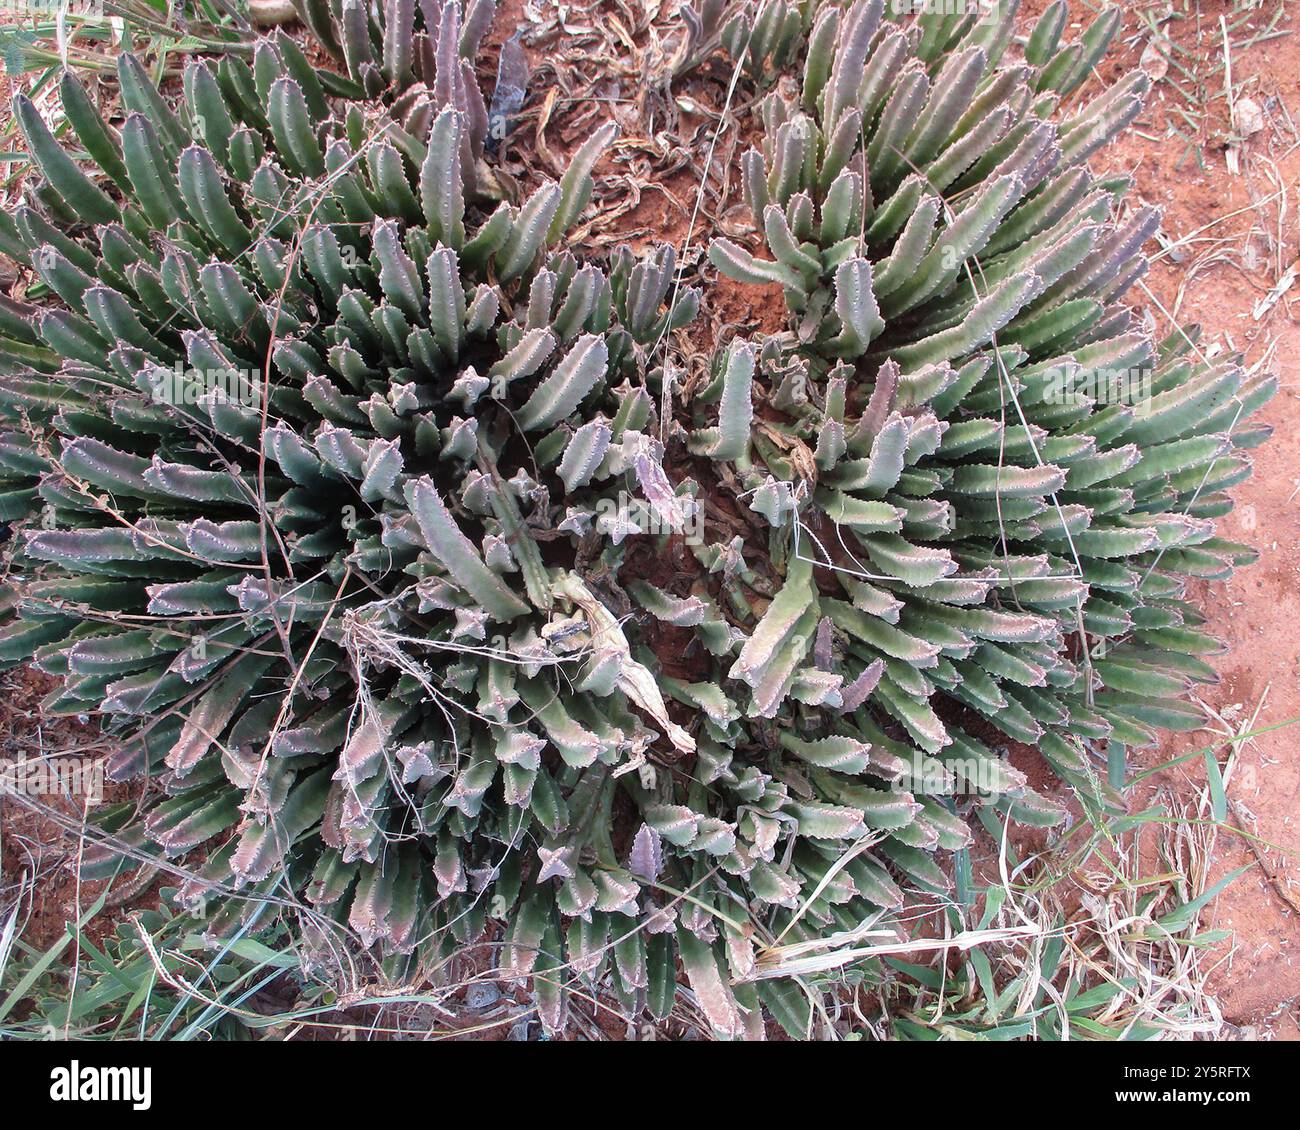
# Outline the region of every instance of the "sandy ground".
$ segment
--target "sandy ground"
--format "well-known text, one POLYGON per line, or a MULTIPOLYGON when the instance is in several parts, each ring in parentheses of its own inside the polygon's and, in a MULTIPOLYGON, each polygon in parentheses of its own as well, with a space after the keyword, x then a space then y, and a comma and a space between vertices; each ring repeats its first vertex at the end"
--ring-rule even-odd
MULTIPOLYGON (((1256 451, 1254 477, 1234 491, 1238 507, 1219 525, 1222 536, 1257 547, 1260 561, 1225 583, 1204 583, 1200 595, 1212 631, 1230 646, 1215 662, 1223 682, 1202 692, 1202 700, 1239 733, 1300 719, 1300 319, 1300 283, 1260 315, 1257 309, 1300 255, 1300 139, 1293 124, 1300 116, 1300 43, 1293 6, 1273 29, 1283 34, 1251 46, 1242 46, 1268 27, 1277 5, 1262 2, 1255 17, 1229 32, 1235 132, 1224 84, 1223 18, 1231 28, 1245 13, 1246 4, 1192 0, 1188 19, 1163 23, 1160 30, 1181 48, 1169 73, 1185 90, 1190 84, 1178 64, 1204 80, 1203 129, 1193 134, 1184 116, 1190 103, 1166 81, 1160 82, 1134 130, 1103 158, 1108 166, 1134 174, 1138 199, 1164 209, 1163 236, 1176 250, 1161 254, 1146 281, 1128 296, 1151 315, 1162 336, 1172 328, 1170 317, 1204 327, 1203 349, 1219 341, 1279 375, 1280 392, 1258 417, 1276 429, 1270 442, 1256 451), (1230 170, 1233 149, 1239 174, 1230 170), (1243 138, 1243 128, 1262 127, 1243 138)), ((1219 839, 1215 878, 1249 863, 1258 864, 1227 888, 1206 922, 1235 931, 1235 945, 1210 982, 1229 1021, 1294 1038, 1300 994, 1300 757, 1296 757, 1300 726, 1285 726, 1240 745, 1233 763, 1222 749, 1219 764, 1231 767, 1228 783, 1231 821, 1266 843, 1225 835, 1219 839)), ((1132 10, 1125 15, 1126 48, 1106 62, 1102 76, 1113 79, 1140 62, 1151 35, 1132 10)), ((1144 761, 1152 765, 1208 743, 1205 733, 1175 739, 1144 761)), ((1168 773, 1202 782, 1204 770, 1195 762, 1168 773)))

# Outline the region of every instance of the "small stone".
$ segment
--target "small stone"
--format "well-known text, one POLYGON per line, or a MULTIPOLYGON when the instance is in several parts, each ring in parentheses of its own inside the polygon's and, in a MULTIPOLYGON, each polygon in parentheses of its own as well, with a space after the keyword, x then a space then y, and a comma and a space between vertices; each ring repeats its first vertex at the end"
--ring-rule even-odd
POLYGON ((1246 138, 1258 132, 1264 128, 1265 122, 1262 109, 1256 101, 1248 97, 1244 97, 1237 100, 1232 111, 1233 126, 1241 137, 1246 138))
POLYGON ((495 1004, 502 996, 500 989, 492 982, 473 982, 466 988, 466 1003, 469 1008, 476 1010, 483 1010, 495 1004))

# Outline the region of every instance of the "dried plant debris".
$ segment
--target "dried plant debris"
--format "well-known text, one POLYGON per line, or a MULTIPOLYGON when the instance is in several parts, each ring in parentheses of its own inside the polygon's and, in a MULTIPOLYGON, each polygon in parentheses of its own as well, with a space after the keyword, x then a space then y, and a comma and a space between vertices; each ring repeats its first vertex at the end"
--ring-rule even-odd
POLYGON ((711 240, 708 258, 732 280, 783 294, 789 328, 761 339, 721 342, 710 371, 684 389, 666 345, 708 298, 683 283, 674 249, 582 262, 565 245, 592 201, 592 171, 616 127, 595 129, 555 180, 504 200, 489 139, 520 90, 483 97, 470 63, 493 15, 490 0, 344 5, 312 0, 301 13, 347 73, 326 79, 283 34, 259 42, 253 57, 190 61, 180 102, 168 104, 129 55, 121 60, 122 127, 105 124, 70 74, 61 97, 88 172, 20 95, 14 109, 42 180, 0 225, 0 250, 33 270, 41 285, 0 307, 0 514, 15 527, 0 656, 64 677, 48 712, 96 715, 119 743, 113 774, 150 780, 144 807, 108 807, 87 873, 117 865, 116 849, 167 859, 205 848, 181 901, 234 891, 207 922, 212 940, 231 936, 273 891, 302 895, 305 947, 372 957, 377 975, 399 979, 498 929, 500 977, 531 982, 543 1025, 559 1028, 574 979, 603 987, 628 1011, 667 1015, 682 988, 718 1035, 761 1035, 763 1005, 793 1031, 807 1030, 812 987, 778 978, 780 955, 890 918, 909 888, 947 890, 946 852, 968 844, 971 807, 1043 826, 1065 814, 1005 758, 1021 742, 1090 806, 1121 804, 1092 761, 1105 742, 1138 746, 1201 721, 1183 692, 1214 674, 1201 656, 1218 648, 1184 593, 1189 578, 1223 576, 1252 555, 1213 530, 1265 429, 1249 423, 1276 383, 1200 353, 1193 332, 1151 342, 1122 302, 1158 216, 1115 217, 1127 184, 1095 179, 1086 159, 1134 119, 1148 81, 1140 70, 1059 121, 1056 104, 1081 85, 1116 30, 1113 8, 1067 43, 1058 4, 1011 53, 1013 11, 900 14, 880 1, 703 9, 686 17, 682 59, 728 54, 742 69, 760 140, 740 166, 753 235, 711 240))

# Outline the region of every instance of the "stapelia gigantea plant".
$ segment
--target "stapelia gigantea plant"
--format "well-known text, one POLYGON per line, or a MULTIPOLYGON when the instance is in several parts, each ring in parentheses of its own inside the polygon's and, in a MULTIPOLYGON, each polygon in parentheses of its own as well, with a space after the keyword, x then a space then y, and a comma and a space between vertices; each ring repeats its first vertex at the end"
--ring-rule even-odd
MULTIPOLYGON (((789 54, 792 25, 806 37, 798 99, 772 93, 761 103, 762 143, 742 159, 743 192, 767 256, 719 237, 709 257, 731 279, 781 288, 790 315, 788 332, 726 354, 704 399, 719 398, 717 423, 691 437, 695 452, 730 465, 720 484, 767 525, 771 561, 784 572, 772 600, 746 624, 739 652, 719 657, 715 676, 748 717, 775 720, 756 740, 783 749, 781 783, 798 802, 799 837, 790 859, 802 888, 773 895, 749 878, 750 896, 798 900, 815 884, 809 916, 825 928, 846 930, 900 899, 879 863, 926 889, 952 886, 934 851, 964 847, 970 830, 940 795, 949 787, 1020 822, 1054 825, 1065 814, 1004 757, 1011 743, 1027 745, 1090 806, 1116 807, 1121 801, 1095 769, 1096 756, 1152 743, 1160 731, 1201 725, 1183 692, 1216 676, 1203 656, 1219 649, 1184 592, 1189 577, 1224 578, 1254 551, 1216 537, 1212 521, 1232 508, 1226 491, 1250 473, 1244 452, 1270 433, 1247 420, 1276 391, 1273 377, 1245 375, 1238 356, 1207 360, 1190 332, 1153 342, 1121 298, 1148 267, 1140 249, 1159 223, 1154 209, 1123 210, 1127 179, 1097 180, 1085 162, 1138 114, 1147 79, 1138 72, 1068 114, 1057 107, 1086 80, 1118 27, 1118 10, 1102 12, 1076 43, 1061 44, 1067 5, 1052 4, 1012 58, 1014 4, 901 18, 880 0, 808 8, 773 0, 722 19, 715 4, 688 21, 699 43, 713 35, 757 78, 789 54), (851 856, 865 827, 877 841, 866 855, 851 856)), ((736 772, 742 750, 717 748, 706 726, 699 752, 711 785, 736 772)), ((743 579, 748 566, 735 547, 722 572, 743 579)))
MULTIPOLYGON (((1160 730, 1197 728, 1201 715, 1182 698, 1190 683, 1215 678, 1202 656, 1218 649, 1184 591, 1189 577, 1224 578, 1253 551, 1216 537, 1212 521, 1232 508, 1226 491, 1250 473, 1243 452, 1269 435, 1246 419, 1276 391, 1273 377, 1245 375, 1238 356, 1207 360, 1187 332, 1153 343, 1121 298, 1148 266, 1140 250, 1159 222, 1153 208, 1122 212, 1127 180, 1098 181, 1085 161, 1136 116, 1148 80, 1139 72, 1064 116, 1056 108, 1091 72, 1118 26, 1118 10, 1104 11, 1076 43, 1061 45, 1066 4, 1049 6, 1015 59, 1008 55, 1015 4, 1003 5, 998 23, 957 12, 892 21, 880 0, 819 7, 809 29, 798 101, 770 94, 762 104, 763 141, 742 160, 744 195, 770 259, 718 238, 709 253, 720 271, 741 282, 781 286, 790 329, 765 343, 753 377, 747 352, 721 376, 720 436, 708 454, 735 462, 730 481, 789 550, 783 584, 724 673, 749 687, 748 713, 780 719, 786 749, 816 748, 798 788, 844 815, 843 838, 859 833, 854 817, 883 837, 878 854, 925 888, 948 885, 931 851, 964 845, 968 829, 932 797, 881 791, 884 781, 916 788, 918 770, 989 790, 999 809, 1022 821, 1054 823, 1064 815, 998 755, 1008 741, 1035 746, 1047 766, 1093 803, 1116 802, 1091 765, 1092 741, 1147 746, 1160 730), (754 427, 747 389, 751 380, 779 414, 754 427)), ((831 921, 845 926, 881 895, 850 863, 819 898, 831 921)), ((795 865, 819 877, 846 844, 817 836, 794 853, 795 865)), ((762 5, 752 28, 785 26, 779 0, 762 5)))
POLYGON ((612 135, 594 134, 562 181, 505 204, 484 155, 489 118, 469 65, 491 10, 432 4, 371 10, 319 2, 303 10, 349 76, 322 79, 286 38, 260 44, 252 64, 194 62, 174 111, 124 58, 122 128, 107 127, 71 76, 62 89, 73 131, 108 180, 87 178, 21 97, 14 109, 45 180, 0 232, 5 252, 31 265, 58 304, 2 306, 4 515, 24 526, 10 567, 18 588, 0 653, 66 677, 49 709, 98 714, 123 743, 114 770, 151 777, 143 822, 112 808, 104 824, 137 853, 207 851, 181 898, 228 891, 210 933, 228 936, 266 896, 305 895, 303 935, 322 950, 358 942, 396 978, 501 921, 501 975, 532 980, 545 1024, 562 1022, 566 978, 603 979, 630 1009, 672 1007, 678 956, 698 1002, 719 1033, 760 1032, 760 1000, 794 1029, 806 1021, 804 996, 757 977, 755 941, 848 931, 902 906, 899 878, 928 889, 949 885, 935 854, 970 838, 943 786, 1031 823, 1061 817, 1004 758, 1006 739, 1030 745, 1091 803, 1113 803, 1080 739, 1138 744, 1197 718, 1180 697, 1214 646, 1182 594, 1186 576, 1223 576, 1247 551, 1215 538, 1211 526, 1264 430, 1242 424, 1274 388, 1230 359, 1208 364, 1183 334, 1154 345, 1120 303, 1157 218, 1147 209, 1117 220, 1124 182, 1095 180, 1084 162, 1136 114, 1144 80, 1135 76, 1054 125, 1057 102, 1086 78, 1116 27, 1112 12, 1064 46, 1065 5, 1052 6, 1013 60, 1010 20, 925 14, 893 19, 880 0, 693 13, 686 25, 698 53, 718 42, 758 80, 802 58, 802 98, 762 102, 763 144, 743 161, 744 192, 772 259, 717 239, 710 258, 735 279, 784 288, 790 331, 723 349, 689 435, 657 415, 664 375, 645 369, 655 343, 692 316, 699 296, 673 292, 674 256, 616 256, 607 273, 554 248, 588 201, 591 166, 612 135), (707 520, 694 581, 672 592, 625 566, 643 528, 676 529, 729 491, 750 532, 707 520), (652 617, 684 635, 692 678, 669 678, 637 633, 652 617), (1141 372, 1147 401, 1111 405, 1087 392, 1109 371, 1141 372), (702 484, 664 472, 686 454, 702 484), (251 398, 211 382, 235 372, 251 398))
MULTIPOLYGON (((396 971, 440 945, 480 937, 488 913, 511 923, 502 972, 521 977, 565 961, 593 973, 617 921, 620 985, 672 999, 672 915, 661 913, 655 935, 631 929, 656 911, 611 841, 615 807, 655 850, 653 870, 686 885, 680 862, 659 864, 655 828, 694 857, 716 859, 734 843, 731 822, 676 803, 672 776, 630 773, 660 734, 680 754, 695 740, 669 718, 660 688, 597 593, 611 571, 596 505, 627 479, 647 485, 660 509, 684 509, 663 472, 638 352, 692 316, 699 296, 686 289, 665 309, 675 261, 668 248, 641 263, 620 252, 609 274, 556 248, 591 196, 590 167, 612 138, 612 126, 595 131, 560 182, 543 184, 517 206, 491 200, 492 173, 483 165, 488 118, 470 66, 483 29, 450 0, 426 49, 411 52, 411 15, 390 7, 382 58, 351 68, 367 91, 383 79, 404 91, 392 105, 331 99, 290 39, 260 42, 250 68, 234 56, 188 66, 181 105, 170 108, 129 55, 119 68, 125 122, 111 129, 70 73, 61 96, 75 135, 107 179, 87 177, 21 95, 13 108, 44 182, 3 226, 4 251, 31 267, 57 304, 3 304, 3 515, 21 523, 2 655, 65 676, 49 712, 98 714, 123 743, 112 770, 154 778, 142 824, 113 809, 104 823, 135 849, 175 856, 205 843, 208 857, 183 899, 239 890, 211 923, 214 937, 230 933, 274 890, 306 895, 308 936, 337 949, 343 926, 396 971)), ((559 1023, 559 980, 537 980, 547 1022, 559 1023)))

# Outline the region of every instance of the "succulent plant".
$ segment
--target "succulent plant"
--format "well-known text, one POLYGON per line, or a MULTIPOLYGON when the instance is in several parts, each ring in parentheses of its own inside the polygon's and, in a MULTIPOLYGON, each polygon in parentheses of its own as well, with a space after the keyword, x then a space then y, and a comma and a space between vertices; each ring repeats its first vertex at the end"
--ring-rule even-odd
POLYGON ((722 5, 703 5, 700 14, 702 27, 707 28, 714 22, 720 23, 719 39, 727 54, 740 63, 747 76, 758 82, 777 72, 794 60, 802 46, 807 31, 806 20, 815 5, 791 3, 787 0, 761 0, 756 6, 747 2, 736 6, 726 14, 714 12, 722 5))
MULTIPOLYGON (((1223 578, 1255 553, 1216 536, 1212 521, 1232 508, 1227 490, 1250 473, 1244 452, 1270 433, 1247 420, 1276 390, 1272 376, 1245 374, 1238 355, 1207 359, 1191 330, 1154 343, 1120 299, 1148 266, 1140 249, 1159 223, 1154 208, 1121 213, 1127 179, 1098 180, 1085 162, 1136 116, 1148 80, 1138 71, 1056 123, 1057 104, 1086 78, 1118 26, 1117 9, 1103 11, 1076 44, 1060 45, 1066 5, 1052 4, 1029 35, 1022 61, 1003 62, 1016 5, 1003 5, 999 22, 939 13, 893 24, 880 0, 820 6, 810 33, 798 101, 771 94, 762 102, 763 141, 742 160, 744 195, 770 259, 719 237, 709 258, 728 277, 783 288, 790 328, 764 344, 754 385, 781 415, 750 431, 731 482, 788 546, 787 574, 727 674, 752 688, 745 713, 783 719, 783 742, 850 738, 892 755, 896 782, 933 771, 975 788, 1017 820, 1052 824, 1065 816, 1000 755, 1008 741, 1029 746, 1088 802, 1120 803, 1092 763, 1096 743, 1148 746, 1161 730, 1199 728, 1202 715, 1183 698, 1190 683, 1216 678, 1203 656, 1219 649, 1185 592, 1188 578, 1223 578), (835 689, 814 703, 807 685, 810 663, 835 689)), ((927 851, 964 844, 966 829, 923 792, 875 812, 860 780, 861 754, 809 771, 815 796, 863 812, 866 825, 887 834, 878 851, 923 887, 948 885, 927 851)), ((718 432, 728 434, 754 411, 723 394, 718 432)), ((883 765, 866 760, 866 776, 888 781, 883 765)))
MULTIPOLYGON (((676 269, 671 249, 641 262, 621 251, 608 273, 554 248, 589 200, 592 167, 613 129, 597 130, 559 183, 542 184, 516 207, 486 194, 477 92, 453 45, 465 42, 455 3, 442 10, 433 73, 388 100, 333 103, 289 38, 261 41, 250 67, 233 56, 188 66, 181 105, 168 107, 130 55, 120 59, 124 125, 110 129, 72 73, 63 77, 61 97, 77 137, 107 179, 87 177, 21 94, 13 108, 44 181, 3 226, 4 251, 30 265, 55 304, 3 304, 3 517, 23 523, 2 655, 66 676, 45 706, 51 713, 96 713, 122 742, 111 769, 156 778, 142 823, 110 809, 103 823, 129 844, 174 855, 211 844, 201 878, 185 885, 181 898, 203 898, 206 885, 264 896, 287 885, 312 903, 303 930, 324 946, 343 925, 399 969, 418 947, 478 936, 489 911, 514 923, 506 970, 525 977, 541 954, 559 960, 560 910, 572 916, 570 953, 596 952, 615 919, 635 924, 649 898, 613 851, 607 814, 615 800, 717 853, 727 841, 727 824, 662 805, 648 770, 622 778, 661 733, 681 753, 695 743, 668 715, 660 688, 596 593, 618 561, 601 557, 629 484, 665 485, 642 347, 692 318, 699 296, 685 288, 664 308, 676 269)), ((259 904, 229 899, 211 931, 234 930, 259 904)), ((642 932, 619 952, 634 981, 644 974, 648 950, 642 932)), ((651 945, 661 983, 672 947, 666 934, 651 945)), ((655 505, 686 511, 691 503, 669 487, 655 505)), ((384 90, 403 86, 403 71, 386 68, 384 90)))
POLYGON ((762 6, 757 41, 712 5, 691 26, 760 73, 802 56, 801 100, 762 102, 763 143, 743 160, 744 194, 772 259, 719 238, 709 257, 733 279, 783 288, 790 329, 757 342, 729 341, 686 408, 655 347, 698 308, 668 247, 641 261, 621 250, 605 270, 557 247, 592 195, 591 173, 613 127, 582 144, 564 178, 507 203, 489 166, 485 104, 469 63, 492 11, 480 0, 415 6, 311 2, 303 16, 350 75, 324 79, 285 36, 260 42, 252 60, 193 61, 172 108, 128 55, 119 68, 125 124, 108 127, 71 74, 61 88, 69 122, 102 176, 86 175, 21 95, 14 110, 44 180, 0 230, 0 250, 32 266, 51 301, 0 303, 0 515, 18 525, 0 657, 65 676, 49 711, 96 714, 119 741, 114 774, 148 776, 145 802, 103 813, 119 853, 206 854, 180 898, 224 897, 208 932, 227 937, 271 898, 296 906, 308 950, 365 952, 394 980, 497 928, 502 977, 531 981, 543 1022, 558 1027, 572 977, 603 983, 631 1010, 670 1011, 680 962, 697 1003, 719 1034, 761 1034, 763 1004, 793 1031, 808 1023, 807 988, 767 977, 758 947, 778 937, 823 946, 902 907, 903 883, 938 890, 951 882, 935 853, 967 844, 966 802, 1037 824, 1063 816, 1006 758, 1007 743, 1029 744, 1089 804, 1119 803, 1093 766, 1090 741, 1140 745, 1200 719, 1181 697, 1216 646, 1183 592, 1187 576, 1221 576, 1250 554, 1213 533, 1264 429, 1244 424, 1275 387, 1231 358, 1207 362, 1188 333, 1154 345, 1119 299, 1141 272, 1154 211, 1117 218, 1125 182, 1096 180, 1085 161, 1136 114, 1145 81, 1136 75, 1054 125, 1057 102, 1086 78, 1116 28, 1111 14, 1062 47, 1063 4, 1048 9, 1017 62, 1003 63, 1012 20, 926 14, 891 22, 882 3, 762 6), (1140 398, 1110 403, 1113 374, 1135 375, 1140 398), (644 556, 685 551, 692 569, 648 569, 644 556))

